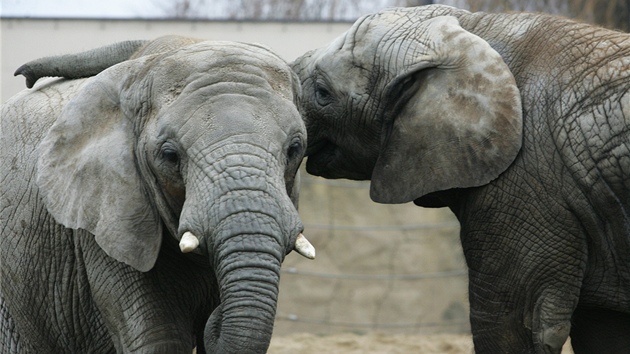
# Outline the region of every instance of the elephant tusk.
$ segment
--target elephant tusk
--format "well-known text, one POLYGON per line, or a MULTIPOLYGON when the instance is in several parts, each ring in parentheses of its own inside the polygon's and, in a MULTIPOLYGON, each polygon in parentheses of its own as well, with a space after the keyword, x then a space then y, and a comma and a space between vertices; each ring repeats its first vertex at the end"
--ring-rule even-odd
POLYGON ((179 244, 181 252, 184 253, 188 253, 192 251, 197 248, 199 244, 199 240, 198 239, 195 235, 188 231, 183 234, 179 244))
POLYGON ((316 253, 315 249, 302 233, 300 233, 296 239, 295 243, 294 250, 301 255, 309 259, 315 259, 315 255, 316 253))

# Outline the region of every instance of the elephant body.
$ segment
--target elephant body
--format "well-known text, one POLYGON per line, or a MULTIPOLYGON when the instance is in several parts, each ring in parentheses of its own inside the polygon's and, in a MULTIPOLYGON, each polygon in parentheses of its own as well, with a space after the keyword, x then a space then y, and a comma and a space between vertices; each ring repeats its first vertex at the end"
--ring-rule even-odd
POLYGON ((12 181, 3 185, 3 232, 0 241, 2 252, 2 295, 8 310, 6 316, 14 314, 15 320, 3 316, 2 345, 8 345, 7 336, 13 336, 13 348, 4 348, 3 352, 79 352, 108 352, 137 351, 141 348, 147 352, 177 352, 194 344, 194 332, 201 333, 212 308, 218 305, 218 298, 212 299, 211 289, 216 288, 216 282, 210 274, 208 261, 197 255, 179 256, 176 242, 169 242, 170 236, 165 237, 156 266, 150 272, 142 273, 108 256, 96 243, 93 236, 86 231, 69 229, 60 224, 48 213, 37 186, 34 182, 39 145, 59 114, 59 110, 79 91, 83 83, 77 80, 44 84, 51 86, 30 92, 21 92, 22 98, 13 98, 17 104, 8 101, 5 108, 14 112, 3 111, 3 131, 11 134, 3 134, 3 160, 11 163, 3 169, 3 180, 12 181), (105 311, 116 313, 116 323, 107 323, 105 311), (165 293, 160 284, 164 284, 175 291, 165 293), (17 322, 8 334, 7 322, 17 322), (192 290, 188 284, 196 284, 199 290, 192 290), (109 271, 117 277, 108 277, 109 271), (137 338, 141 333, 146 339, 137 338))
POLYGON ((2 106, 1 168, 0 303, 0 352, 5 353, 189 353, 196 346, 198 352, 265 353, 273 330, 280 263, 293 248, 303 228, 298 216, 296 177, 307 135, 294 102, 299 85, 288 65, 273 53, 259 46, 225 42, 202 42, 194 40, 140 55, 133 60, 115 59, 97 76, 76 80, 50 79, 18 94, 2 106))
POLYGON ((523 110, 523 144, 520 152, 507 170, 488 185, 463 191, 450 206, 462 224, 462 243, 469 268, 471 305, 471 318, 474 328, 503 328, 512 335, 501 340, 516 348, 533 332, 534 345, 541 343, 557 349, 571 331, 575 352, 615 352, 630 348, 630 340, 626 334, 630 329, 630 72, 630 35, 552 17, 527 14, 511 15, 475 15, 459 18, 463 27, 484 39, 501 54, 514 76, 521 94, 523 110), (521 317, 509 326, 506 322, 518 310, 521 317), (487 305, 487 299, 499 300, 500 305, 495 309, 487 305), (488 26, 488 20, 502 24, 503 35, 496 26, 488 26), (516 35, 522 27, 531 28, 520 38, 516 35), (490 288, 485 285, 489 282, 496 285, 490 288), (508 260, 517 261, 510 266, 508 260))
POLYGON ((377 202, 400 203, 411 201, 425 207, 449 207, 461 223, 461 240, 469 272, 470 320, 476 352, 514 352, 559 353, 569 334, 576 353, 623 352, 630 348, 630 153, 630 35, 547 15, 519 13, 507 14, 473 13, 445 6, 385 10, 358 20, 352 28, 329 46, 307 53, 292 64, 303 83, 302 109, 309 136, 307 171, 329 178, 371 179, 371 198, 377 202))

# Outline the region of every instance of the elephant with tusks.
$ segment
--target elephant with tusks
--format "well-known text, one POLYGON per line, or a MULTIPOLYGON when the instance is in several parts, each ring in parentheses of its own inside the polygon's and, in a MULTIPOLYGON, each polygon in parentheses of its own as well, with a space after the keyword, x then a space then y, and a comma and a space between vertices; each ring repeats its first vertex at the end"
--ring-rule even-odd
POLYGON ((36 61, 21 68, 32 89, 21 92, 1 107, 0 225, 0 353, 190 353, 195 346, 198 353, 265 353, 270 342, 276 310, 281 262, 292 249, 311 259, 316 252, 302 234, 303 226, 297 214, 298 172, 307 144, 306 130, 295 103, 301 87, 287 63, 262 46, 228 42, 201 41, 173 36, 150 41, 131 41, 91 51, 78 62, 71 55, 36 61), (37 72, 49 72, 52 77, 61 70, 77 70, 69 79, 48 79, 35 85, 37 72), (89 78, 85 70, 101 73, 89 78), (82 71, 80 62, 91 67, 82 71))
POLYGON ((497 14, 473 13, 447 6, 433 5, 424 7, 387 9, 358 19, 349 30, 327 46, 307 53, 291 63, 302 83, 300 106, 308 130, 307 172, 328 178, 370 180, 370 196, 376 203, 414 203, 423 207, 449 207, 461 223, 461 239, 469 274, 470 320, 475 348, 478 353, 559 353, 568 336, 576 353, 620 353, 630 351, 630 35, 550 15, 522 13, 497 14))

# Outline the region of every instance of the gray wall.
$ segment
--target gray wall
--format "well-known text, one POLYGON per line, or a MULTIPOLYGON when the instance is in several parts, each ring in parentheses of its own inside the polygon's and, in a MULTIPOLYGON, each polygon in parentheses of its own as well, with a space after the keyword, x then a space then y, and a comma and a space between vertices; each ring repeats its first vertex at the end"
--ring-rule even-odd
MULTIPOLYGON (((440 332, 463 333, 468 332, 467 278, 458 235, 459 227, 453 215, 447 209, 424 209, 410 205, 380 205, 369 201, 368 182, 328 181, 302 173, 300 214, 306 228, 304 233, 317 249, 317 260, 309 261, 293 253, 287 256, 283 268, 275 334, 280 335, 298 332, 327 333, 350 331, 357 333, 372 331, 404 333, 431 333, 440 332)), ((26 61, 45 56, 80 51, 126 39, 149 39, 166 34, 179 34, 217 40, 230 40, 262 43, 271 47, 289 62, 309 50, 325 45, 348 28, 349 23, 267 23, 65 20, 28 20, 2 19, 2 102, 24 87, 24 79, 12 77, 15 69, 26 61)))

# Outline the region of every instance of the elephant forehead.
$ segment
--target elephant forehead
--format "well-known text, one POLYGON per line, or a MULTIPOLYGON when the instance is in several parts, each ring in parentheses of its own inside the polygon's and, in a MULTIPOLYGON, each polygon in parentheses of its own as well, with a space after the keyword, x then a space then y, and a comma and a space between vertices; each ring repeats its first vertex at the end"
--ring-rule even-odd
MULTIPOLYGON (((356 21, 350 29, 339 37, 328 46, 322 49, 314 56, 314 60, 330 71, 345 72, 356 69, 369 71, 376 70, 383 72, 393 69, 388 66, 396 56, 409 54, 409 47, 413 42, 410 38, 410 34, 418 29, 412 28, 409 21, 405 21, 399 12, 385 12, 368 15, 356 21)), ((354 71, 353 76, 358 73, 354 71)))
MULTIPOLYGON (((280 57, 269 49, 261 45, 224 41, 205 41, 198 42, 172 52, 175 57, 181 56, 186 57, 193 55, 208 56, 206 59, 212 61, 212 58, 223 59, 228 59, 236 61, 240 61, 255 62, 260 64, 264 63, 269 66, 284 67, 288 65, 280 57)), ((198 64, 204 64, 202 61, 198 64)))
MULTIPOLYGON (((360 93, 368 92, 371 77, 376 73, 378 68, 374 66, 374 57, 375 53, 367 54, 360 48, 353 50, 347 46, 342 47, 330 46, 325 48, 321 48, 310 60, 312 65, 309 75, 313 75, 315 79, 324 79, 330 85, 337 88, 337 92, 360 93)), ((301 79, 306 80, 306 76, 301 79)))
POLYGON ((191 146, 197 144, 205 146, 232 136, 249 136, 253 139, 266 140, 267 144, 284 142, 289 135, 301 134, 306 137, 306 130, 295 106, 290 102, 275 95, 257 96, 238 94, 215 94, 211 92, 198 92, 202 90, 196 92, 182 95, 169 106, 164 108, 157 120, 157 129, 160 135, 166 134, 178 138, 184 146, 191 146))
POLYGON ((258 86, 277 93, 288 99, 293 99, 291 75, 289 65, 272 52, 263 47, 231 42, 208 41, 194 44, 187 47, 170 52, 166 57, 160 59, 155 68, 150 69, 157 75, 153 75, 156 81, 166 85, 178 85, 182 86, 195 82, 200 82, 200 78, 216 82, 240 82, 258 86))
MULTIPOLYGON (((388 60, 389 58, 404 57, 408 58, 429 55, 437 48, 444 45, 441 41, 455 41, 457 36, 462 32, 456 18, 449 15, 453 8, 436 5, 427 7, 413 8, 403 8, 387 9, 374 14, 367 15, 358 20, 354 24, 343 37, 343 44, 337 47, 346 48, 351 51, 355 57, 362 57, 376 60, 373 65, 378 65, 379 60, 388 60)), ((450 46, 451 51, 457 46, 450 46)))
POLYGON ((385 9, 379 12, 365 16, 366 21, 358 20, 357 24, 365 23, 374 26, 379 26, 390 27, 395 24, 397 25, 416 26, 420 23, 429 19, 440 16, 451 15, 454 13, 468 13, 470 12, 445 5, 435 4, 434 5, 415 7, 401 7, 385 9))

